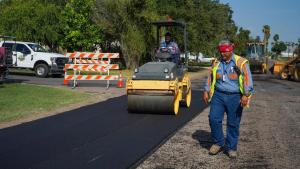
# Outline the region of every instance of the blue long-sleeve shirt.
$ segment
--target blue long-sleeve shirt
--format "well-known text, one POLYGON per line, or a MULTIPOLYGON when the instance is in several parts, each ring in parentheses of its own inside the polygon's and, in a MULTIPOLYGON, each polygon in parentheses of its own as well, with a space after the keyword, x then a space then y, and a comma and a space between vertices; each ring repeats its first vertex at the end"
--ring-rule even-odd
POLYGON ((180 53, 177 43, 173 41, 171 41, 168 43, 164 42, 166 41, 161 41, 160 45, 160 49, 165 48, 169 48, 170 50, 170 54, 174 55, 176 54, 180 54, 180 53))
MULTIPOLYGON (((239 81, 238 75, 234 69, 234 66, 236 66, 235 61, 234 54, 229 62, 227 62, 222 60, 219 65, 217 69, 216 78, 215 90, 224 91, 222 92, 238 93, 240 92, 239 81)), ((248 62, 242 67, 242 70, 240 70, 244 77, 244 90, 246 95, 251 94, 253 94, 254 91, 253 86, 253 82, 251 73, 248 62)), ((208 77, 207 82, 205 86, 205 90, 209 92, 212 80, 211 77, 211 73, 208 77)))
POLYGON ((164 41, 163 40, 160 44, 160 49, 158 50, 161 50, 167 48, 170 50, 170 55, 171 53, 172 59, 171 57, 173 63, 179 64, 180 62, 180 58, 179 60, 180 55, 180 51, 176 42, 172 41, 171 41, 168 43, 167 43, 164 41))

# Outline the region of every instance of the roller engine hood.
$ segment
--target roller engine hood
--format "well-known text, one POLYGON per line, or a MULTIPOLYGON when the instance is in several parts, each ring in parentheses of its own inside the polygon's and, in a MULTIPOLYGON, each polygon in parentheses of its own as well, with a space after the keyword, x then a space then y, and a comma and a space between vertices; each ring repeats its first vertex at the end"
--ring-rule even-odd
POLYGON ((177 67, 175 63, 166 61, 168 62, 149 62, 138 68, 137 67, 137 72, 135 72, 133 76, 133 80, 172 80, 176 78, 177 76, 177 67), (168 77, 170 78, 165 78, 168 77))

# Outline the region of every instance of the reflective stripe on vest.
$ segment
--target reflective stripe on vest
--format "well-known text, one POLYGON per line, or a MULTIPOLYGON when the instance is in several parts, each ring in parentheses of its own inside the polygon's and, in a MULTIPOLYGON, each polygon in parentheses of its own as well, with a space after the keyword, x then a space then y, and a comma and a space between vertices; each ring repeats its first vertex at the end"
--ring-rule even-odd
MULTIPOLYGON (((242 72, 243 68, 242 70, 244 64, 248 62, 248 60, 237 55, 234 55, 235 62, 236 66, 240 69, 241 73, 239 76, 239 81, 240 91, 243 95, 245 94, 244 87, 244 77, 242 72)), ((218 62, 214 64, 212 68, 212 78, 211 76, 212 81, 211 83, 209 95, 210 95, 210 99, 211 99, 214 93, 216 81, 216 76, 218 67, 220 63, 221 62, 218 62)))

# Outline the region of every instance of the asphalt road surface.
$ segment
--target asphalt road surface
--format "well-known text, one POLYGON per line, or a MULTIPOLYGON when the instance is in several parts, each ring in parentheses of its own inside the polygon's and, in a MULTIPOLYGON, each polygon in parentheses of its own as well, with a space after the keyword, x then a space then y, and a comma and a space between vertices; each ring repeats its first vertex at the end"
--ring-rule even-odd
POLYGON ((74 169, 78 168, 87 169, 112 168, 121 169, 135 166, 144 158, 156 148, 170 137, 176 131, 201 112, 206 107, 200 101, 201 91, 197 90, 201 85, 194 82, 192 103, 190 109, 181 108, 179 116, 166 115, 144 114, 131 114, 127 113, 127 101, 126 96, 117 97, 106 101, 42 119, 12 127, 0 130, 0 169, 51 169, 70 168, 74 169))

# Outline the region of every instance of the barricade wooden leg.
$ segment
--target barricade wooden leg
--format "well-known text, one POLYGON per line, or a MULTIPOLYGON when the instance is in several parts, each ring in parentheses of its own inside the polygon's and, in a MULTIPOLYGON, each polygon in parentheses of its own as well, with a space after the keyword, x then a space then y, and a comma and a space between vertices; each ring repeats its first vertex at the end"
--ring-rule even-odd
POLYGON ((109 84, 109 80, 107 80, 107 88, 109 88, 110 82, 109 84))

